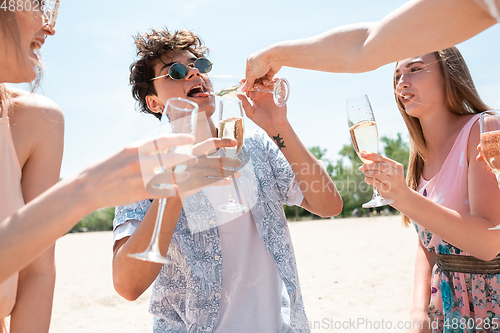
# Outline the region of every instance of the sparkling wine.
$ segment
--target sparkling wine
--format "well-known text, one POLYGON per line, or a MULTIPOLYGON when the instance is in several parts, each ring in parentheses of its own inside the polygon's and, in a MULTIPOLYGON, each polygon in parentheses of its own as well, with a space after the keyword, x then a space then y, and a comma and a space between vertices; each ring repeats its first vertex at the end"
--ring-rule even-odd
POLYGON ((238 143, 236 147, 225 147, 226 156, 233 158, 237 157, 241 150, 243 144, 244 132, 244 119, 241 117, 235 117, 229 118, 220 121, 219 132, 219 138, 228 138, 236 140, 238 143))
POLYGON ((493 131, 491 132, 486 132, 481 134, 481 154, 483 155, 484 159, 493 171, 500 172, 500 131, 493 131))
POLYGON ((361 158, 360 154, 362 151, 369 152, 378 152, 378 133, 376 123, 373 121, 363 121, 353 126, 349 129, 354 148, 360 158, 364 162, 369 162, 361 158))
POLYGON ((215 93, 216 96, 230 98, 234 98, 239 93, 241 93, 241 85, 237 85, 239 86, 233 86, 225 88, 215 93))

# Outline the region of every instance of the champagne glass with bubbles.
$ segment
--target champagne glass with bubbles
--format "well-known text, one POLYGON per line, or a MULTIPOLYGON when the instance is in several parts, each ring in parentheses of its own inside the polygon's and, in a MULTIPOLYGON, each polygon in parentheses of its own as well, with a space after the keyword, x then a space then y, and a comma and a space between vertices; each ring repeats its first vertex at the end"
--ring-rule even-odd
MULTIPOLYGON (((374 116, 368 97, 369 96, 363 95, 347 99, 347 110, 349 131, 354 148, 360 159, 365 163, 370 162, 361 158, 360 154, 364 151, 369 153, 371 152, 378 153, 378 146, 379 142, 378 137, 378 132, 374 116)), ((393 201, 382 197, 375 186, 373 186, 373 196, 370 201, 362 205, 363 208, 370 208, 383 206, 392 203, 393 201)))
MULTIPOLYGON (((240 100, 232 98, 234 99, 225 99, 220 101, 219 118, 219 125, 218 134, 219 138, 228 138, 236 140, 238 142, 236 147, 224 147, 224 150, 227 157, 236 158, 242 149, 244 136, 244 117, 242 104, 240 100)), ((219 211, 232 213, 241 212, 247 209, 246 206, 238 203, 234 200, 232 190, 233 184, 230 185, 229 202, 218 207, 219 211)))
MULTIPOLYGON (((480 135, 481 153, 485 161, 496 176, 499 188, 500 188, 500 110, 492 110, 481 113, 480 118, 480 135)), ((500 230, 500 225, 489 229, 492 230, 500 230)))
MULTIPOLYGON (((160 126, 158 130, 159 135, 167 133, 181 133, 195 135, 198 111, 198 105, 190 101, 180 98, 172 98, 167 101, 165 108, 162 114, 160 126)), ((141 253, 129 254, 128 256, 139 260, 148 261, 159 263, 169 263, 170 261, 160 253, 159 240, 159 235, 165 207, 166 203, 166 198, 160 198, 156 220, 151 240, 147 249, 141 253)), ((174 146, 171 150, 176 153, 187 154, 191 154, 193 149, 192 144, 174 146)), ((180 164, 174 167, 173 173, 175 178, 175 173, 181 173, 186 169, 186 165, 180 164)), ((171 172, 171 170, 164 167, 160 157, 159 156, 160 173, 171 172)), ((175 185, 162 183, 155 186, 161 189, 166 189, 171 188, 175 185)))

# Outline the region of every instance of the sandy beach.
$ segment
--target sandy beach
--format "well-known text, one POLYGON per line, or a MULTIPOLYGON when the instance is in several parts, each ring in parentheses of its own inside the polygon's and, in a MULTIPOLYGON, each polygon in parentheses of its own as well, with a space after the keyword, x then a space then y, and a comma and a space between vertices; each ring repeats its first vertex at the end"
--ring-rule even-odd
MULTIPOLYGON (((313 332, 404 332, 405 321, 409 320, 413 280, 414 259, 417 241, 417 236, 413 227, 404 228, 400 216, 357 218, 294 222, 289 224, 293 239, 306 311, 313 332)), ((86 332, 113 333, 151 332, 151 316, 148 311, 150 289, 135 302, 129 302, 121 298, 113 289, 111 276, 112 232, 91 233, 69 234, 58 240, 56 248, 57 276, 51 329, 52 333, 81 333, 86 332)))

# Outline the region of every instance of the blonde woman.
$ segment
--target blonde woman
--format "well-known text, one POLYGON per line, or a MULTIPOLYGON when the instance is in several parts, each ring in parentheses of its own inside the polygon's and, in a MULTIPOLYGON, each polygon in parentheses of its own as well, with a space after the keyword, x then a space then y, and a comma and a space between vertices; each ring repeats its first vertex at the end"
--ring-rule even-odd
POLYGON ((453 332, 500 332, 500 259, 497 255, 500 251, 500 240, 498 233, 487 229, 500 223, 500 194, 493 176, 476 157, 479 140, 479 113, 489 109, 479 98, 464 60, 456 48, 449 48, 441 51, 399 61, 395 69, 394 84, 396 101, 410 133, 411 145, 410 160, 406 182, 402 165, 377 154, 364 154, 363 158, 373 161, 362 166, 367 183, 375 185, 384 197, 395 200, 392 206, 404 214, 406 223, 413 222, 419 236, 415 267, 414 290, 411 314, 412 320, 426 323, 414 331, 453 332))
MULTIPOLYGON (((0 10, 0 332, 9 331, 8 321, 12 332, 48 332, 49 327, 55 276, 53 245, 56 239, 68 231, 85 215, 102 207, 129 203, 155 196, 146 191, 141 170, 152 171, 151 163, 158 160, 158 156, 144 156, 140 165, 138 150, 148 146, 149 142, 128 147, 107 159, 58 184, 62 154, 64 122, 62 112, 55 103, 46 98, 5 87, 4 83, 32 82, 37 76, 38 59, 37 51, 43 44, 46 37, 54 34, 55 15, 34 10, 37 0, 28 0, 32 5, 28 11, 16 6, 15 11, 0 10)), ((158 144, 165 149, 173 145, 191 143, 195 139, 190 136, 172 136, 159 139, 158 144)), ((167 160, 173 165, 193 155, 167 155, 167 160)), ((175 194, 175 190, 162 193, 166 196, 175 194)))

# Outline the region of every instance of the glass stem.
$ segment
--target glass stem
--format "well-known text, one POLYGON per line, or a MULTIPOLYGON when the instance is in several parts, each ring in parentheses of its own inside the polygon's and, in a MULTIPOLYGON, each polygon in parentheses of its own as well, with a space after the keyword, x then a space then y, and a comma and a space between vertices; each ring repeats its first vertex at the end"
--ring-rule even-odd
MULTIPOLYGON (((235 203, 235 200, 233 198, 233 184, 232 182, 230 185, 229 199, 228 200, 229 204, 231 204, 231 205, 235 203)), ((235 175, 231 176, 232 180, 233 183, 234 181, 235 181, 234 176, 235 175)))
POLYGON ((375 186, 372 186, 373 190, 373 198, 380 197, 380 194, 378 190, 375 186))
POLYGON ((150 245, 150 251, 160 253, 159 242, 159 238, 161 226, 161 224, 166 203, 167 198, 161 198, 159 202, 158 210, 155 225, 153 232, 152 242, 150 245))

